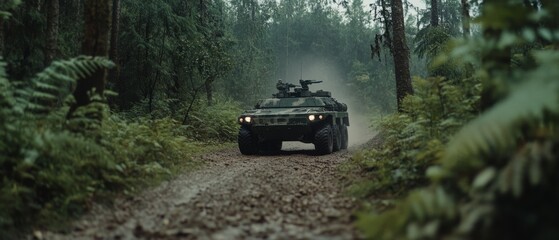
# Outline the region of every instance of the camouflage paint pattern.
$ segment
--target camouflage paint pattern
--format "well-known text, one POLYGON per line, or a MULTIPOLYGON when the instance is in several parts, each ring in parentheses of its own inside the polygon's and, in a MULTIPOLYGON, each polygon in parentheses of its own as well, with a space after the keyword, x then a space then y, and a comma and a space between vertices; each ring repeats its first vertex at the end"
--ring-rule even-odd
POLYGON ((273 98, 261 100, 259 103, 259 108, 286 108, 293 107, 291 108, 306 107, 322 107, 326 105, 321 98, 312 97, 306 98, 303 97, 299 98, 273 98))
POLYGON ((249 110, 245 111, 239 118, 243 118, 246 116, 252 117, 251 126, 270 126, 293 125, 308 125, 319 122, 324 121, 329 117, 332 117, 329 119, 341 119, 349 117, 347 112, 332 111, 326 110, 328 100, 335 102, 327 98, 317 97, 302 97, 300 98, 273 98, 261 100, 257 105, 257 109, 249 110), (309 115, 316 115, 316 120, 312 121, 308 119, 309 115), (323 115, 323 120, 319 119, 319 115, 323 115))
POLYGON ((322 82, 313 80, 300 80, 302 86, 306 84, 306 88, 295 88, 293 92, 289 90, 296 85, 279 82, 277 88, 279 92, 272 98, 261 100, 258 102, 254 109, 245 111, 239 116, 238 121, 242 128, 247 129, 255 134, 258 141, 274 140, 287 141, 300 141, 309 143, 313 142, 315 134, 325 124, 330 124, 336 126, 344 125, 349 127, 349 118, 346 105, 337 101, 331 97, 330 92, 320 90, 316 92, 311 92, 307 89, 309 84, 322 82), (244 121, 245 117, 250 117, 252 121, 248 122, 244 121), (314 115, 315 119, 311 121, 309 115, 314 115))

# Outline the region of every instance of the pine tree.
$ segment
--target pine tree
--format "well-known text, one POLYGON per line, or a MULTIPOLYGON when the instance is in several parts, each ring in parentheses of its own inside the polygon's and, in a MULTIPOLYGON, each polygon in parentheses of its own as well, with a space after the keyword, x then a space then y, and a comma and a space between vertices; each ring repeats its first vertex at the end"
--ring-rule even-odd
POLYGON ((402 0, 392 0, 391 5, 392 15, 392 44, 394 59, 394 63, 396 82, 396 86, 398 106, 398 110, 402 111, 402 101, 406 95, 413 95, 413 88, 411 84, 411 79, 409 67, 409 49, 406 43, 404 20, 403 5, 402 0))

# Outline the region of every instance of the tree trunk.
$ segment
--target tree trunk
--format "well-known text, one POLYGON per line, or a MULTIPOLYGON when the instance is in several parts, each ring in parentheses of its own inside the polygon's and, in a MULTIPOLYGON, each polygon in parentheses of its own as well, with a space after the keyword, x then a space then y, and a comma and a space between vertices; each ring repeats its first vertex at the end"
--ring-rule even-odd
POLYGON ((435 27, 439 25, 438 6, 438 0, 431 0, 431 12, 430 25, 431 27, 435 27))
POLYGON ((4 46, 4 19, 0 17, 0 56, 3 56, 4 46))
POLYGON ((204 84, 205 85, 207 100, 207 104, 208 106, 212 106, 213 104, 213 89, 212 84, 213 80, 211 79, 214 77, 208 77, 204 84))
MULTIPOLYGON (((120 68, 118 50, 118 39, 120 27, 120 0, 113 0, 112 12, 111 33, 110 40, 109 59, 114 62, 116 66, 112 69, 109 70, 108 82, 111 82, 115 89, 119 93, 124 94, 125 88, 124 84, 120 80, 120 68)), ((111 106, 115 106, 117 103, 113 101, 110 101, 111 106)))
POLYGON ((470 10, 470 6, 468 0, 461 0, 462 10, 462 16, 463 34, 464 38, 466 38, 470 36, 470 16, 469 12, 470 10))
POLYGON ((118 61, 118 38, 120 26, 120 0, 113 0, 112 16, 111 33, 110 42, 109 59, 113 61, 118 66, 113 69, 109 71, 109 80, 114 82, 118 82, 119 76, 119 68, 117 63, 118 61))
MULTIPOLYGON (((194 88, 193 91, 194 91, 192 97, 191 101, 190 102, 186 112, 183 119, 182 124, 182 125, 186 125, 188 122, 188 118, 194 104, 197 98, 198 93, 204 85, 202 85, 200 86, 195 88, 192 86, 194 88)), ((191 83, 192 81, 192 76, 191 78, 191 83)))
MULTIPOLYGON (((101 56, 108 57, 111 19, 112 4, 112 0, 86 0, 84 8, 84 40, 82 44, 82 54, 90 56, 101 56)), ((102 95, 105 87, 107 73, 106 69, 96 70, 90 77, 83 78, 78 80, 74 95, 76 103, 72 105, 67 116, 70 117, 77 108, 83 106, 88 105, 91 101, 88 92, 94 89, 96 93, 102 95)))
POLYGON ((395 71, 397 100, 398 110, 402 111, 402 101, 406 95, 413 94, 413 88, 411 83, 411 79, 409 67, 409 50, 406 43, 404 23, 403 5, 401 0, 393 0, 391 4, 392 14, 392 31, 393 39, 392 43, 394 58, 394 63, 395 71))
POLYGON ((50 65, 55 57, 57 51, 58 41, 59 23, 60 7, 59 0, 46 0, 47 8, 47 13, 46 46, 44 56, 44 65, 46 66, 50 65))

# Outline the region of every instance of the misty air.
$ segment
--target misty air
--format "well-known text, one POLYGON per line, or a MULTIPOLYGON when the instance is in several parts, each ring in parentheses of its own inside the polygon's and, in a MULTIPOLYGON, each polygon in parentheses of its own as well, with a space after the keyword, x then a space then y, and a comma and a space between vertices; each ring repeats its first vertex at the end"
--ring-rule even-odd
POLYGON ((559 169, 559 0, 163 0, 1 0, 0 11, 0 239, 442 239, 559 239, 557 208, 559 169))

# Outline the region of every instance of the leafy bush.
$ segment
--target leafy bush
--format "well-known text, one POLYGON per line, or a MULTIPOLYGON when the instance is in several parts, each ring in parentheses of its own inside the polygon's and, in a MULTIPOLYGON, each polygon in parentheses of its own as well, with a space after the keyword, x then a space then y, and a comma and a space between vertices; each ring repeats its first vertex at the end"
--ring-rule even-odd
POLYGON ((193 139, 208 139, 222 141, 233 141, 236 139, 239 127, 238 123, 236 121, 241 109, 238 103, 228 100, 218 100, 211 106, 199 106, 188 116, 186 124, 186 134, 193 139))
MULTIPOLYGON (((486 1, 479 21, 485 26, 485 35, 455 42, 450 51, 437 57, 433 63, 440 65, 450 62, 477 67, 476 76, 483 82, 482 107, 490 107, 450 138, 449 142, 443 146, 442 154, 428 157, 432 165, 425 171, 432 184, 413 191, 391 209, 380 214, 364 212, 359 216, 358 225, 369 238, 376 239, 558 239, 559 231, 555 228, 559 222, 556 203, 559 199, 556 183, 559 179, 558 155, 559 139, 558 123, 559 117, 559 54, 558 50, 559 32, 552 13, 558 10, 556 3, 540 1, 541 10, 528 8, 517 1, 486 1), (500 10, 502 14, 495 14, 495 8, 500 10), (547 28, 554 25, 556 29, 547 28)), ((418 158, 425 148, 411 155, 418 158)))
POLYGON ((154 100, 154 109, 150 114, 147 101, 143 101, 122 114, 125 118, 131 121, 135 121, 142 118, 147 115, 154 119, 160 119, 171 118, 183 125, 178 129, 186 136, 190 139, 200 141, 231 141, 235 140, 238 132, 239 126, 236 119, 241 111, 240 103, 227 99, 217 98, 214 103, 209 107, 205 101, 197 99, 192 104, 189 102, 179 102, 176 100, 154 100))
POLYGON ((427 169, 427 175, 433 182, 428 186, 414 191, 393 209, 380 214, 362 214, 358 224, 368 237, 375 239, 558 239, 559 233, 556 227, 559 222, 556 203, 559 199, 556 183, 559 179, 558 151, 559 147, 559 68, 559 51, 547 50, 531 54, 537 67, 530 70, 517 70, 504 89, 510 89, 505 98, 461 129, 444 148, 444 154, 430 157, 438 164, 427 169))
POLYGON ((187 138, 184 133, 184 129, 180 127, 180 123, 169 118, 154 120, 149 120, 141 119, 135 122, 126 122, 114 114, 104 125, 103 132, 103 140, 100 144, 110 151, 118 161, 119 165, 117 166, 126 176, 133 177, 133 181, 141 181, 147 177, 153 177, 161 174, 168 175, 172 171, 184 166, 191 162, 193 154, 200 153, 203 145, 187 138))
POLYGON ((67 84, 74 84, 77 78, 90 74, 96 69, 111 66, 110 62, 101 58, 80 57, 71 60, 56 62, 27 84, 13 84, 7 79, 4 69, 5 64, 0 62, 0 133, 0 190, 0 238, 10 238, 16 230, 28 227, 33 224, 50 224, 61 222, 68 217, 77 216, 87 208, 95 198, 102 198, 108 194, 131 191, 139 184, 147 184, 156 179, 169 176, 180 169, 193 165, 192 156, 205 148, 187 138, 179 123, 169 118, 154 120, 137 119, 132 123, 124 120, 116 114, 110 114, 107 105, 100 99, 87 106, 78 109, 71 120, 66 120, 65 116, 68 109, 63 100, 68 96, 67 84))
MULTIPOLYGON (((498 1, 482 1, 481 14, 476 21, 482 25, 483 36, 476 34, 466 39, 450 41, 448 45, 442 44, 450 37, 440 29, 428 29, 418 34, 417 53, 430 57, 431 74, 447 76, 462 93, 455 95, 467 101, 454 101, 448 111, 458 113, 451 118, 440 114, 442 108, 432 104, 436 100, 414 105, 412 96, 406 99, 407 108, 403 113, 389 116, 378 123, 383 143, 354 157, 358 167, 368 178, 353 188, 365 196, 375 194, 373 202, 382 205, 360 212, 358 227, 371 239, 558 239, 559 233, 556 227, 559 223, 556 203, 558 199, 557 182, 559 178, 558 160, 559 76, 559 30, 556 17, 559 6, 556 1, 533 1, 531 5, 521 1, 498 1), (377 201, 394 192, 399 193, 415 188, 417 183, 425 184, 394 205, 389 201, 377 201), (463 86, 463 82, 472 80, 462 74, 475 74, 476 85, 463 86), (477 102, 484 112, 477 116, 477 102), (417 110, 418 114, 410 114, 410 110, 417 110), (471 120, 463 129, 459 126, 471 120), (443 130, 448 123, 452 123, 450 128, 443 130), (467 92, 468 87, 476 92, 467 92)), ((415 86, 420 99, 430 98, 421 87, 415 86)))
POLYGON ((389 190, 397 193, 418 185, 425 184, 427 179, 424 177, 425 169, 433 164, 435 159, 441 155, 444 144, 449 141, 451 134, 455 132, 465 123, 474 116, 479 98, 479 82, 475 79, 469 79, 458 85, 443 78, 431 78, 427 79, 415 78, 413 82, 416 93, 412 96, 407 96, 403 102, 403 111, 379 118, 372 124, 380 131, 379 135, 383 137, 383 145, 376 148, 362 151, 352 158, 353 163, 358 165, 372 181, 365 181, 365 185, 357 186, 355 190, 361 195, 369 195, 382 190, 389 190))

